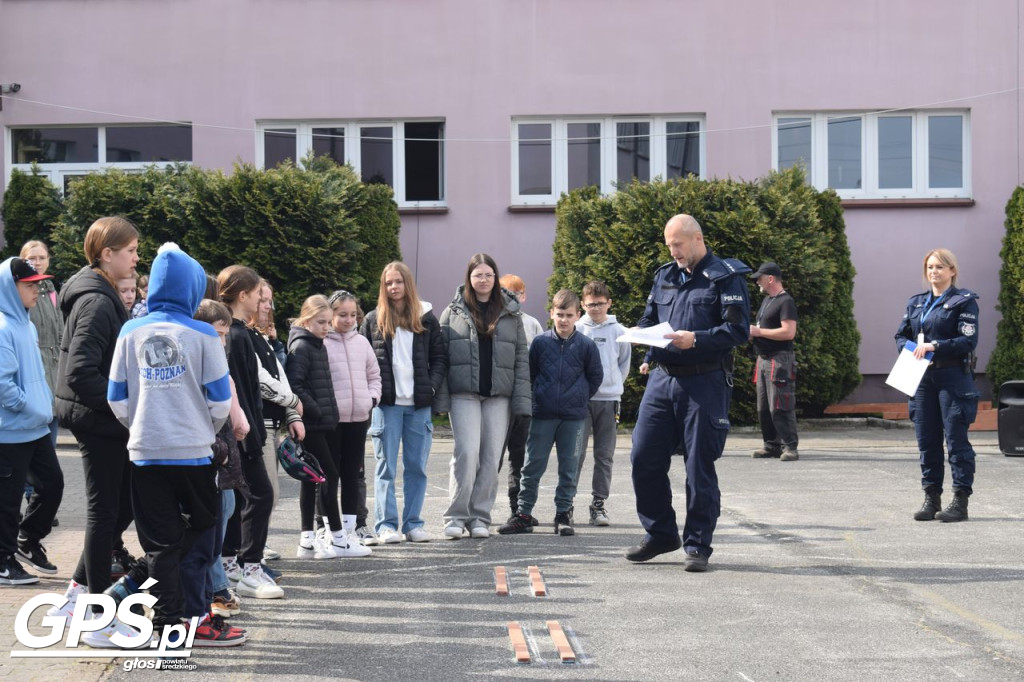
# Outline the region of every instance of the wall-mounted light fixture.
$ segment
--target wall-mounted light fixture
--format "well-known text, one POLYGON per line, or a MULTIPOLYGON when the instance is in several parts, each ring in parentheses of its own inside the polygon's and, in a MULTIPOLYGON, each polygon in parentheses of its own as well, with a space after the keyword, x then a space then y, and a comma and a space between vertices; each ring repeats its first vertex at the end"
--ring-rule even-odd
MULTIPOLYGON (((0 85, 0 95, 18 93, 21 89, 21 83, 4 83, 0 85)), ((4 98, 0 97, 0 112, 3 108, 3 99, 4 98)))

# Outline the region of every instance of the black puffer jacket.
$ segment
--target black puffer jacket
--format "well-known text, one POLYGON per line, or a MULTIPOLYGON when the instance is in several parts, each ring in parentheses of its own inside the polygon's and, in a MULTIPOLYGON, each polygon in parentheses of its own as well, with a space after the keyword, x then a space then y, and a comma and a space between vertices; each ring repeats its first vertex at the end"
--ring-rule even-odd
POLYGON ((303 327, 292 327, 289 332, 288 344, 289 360, 286 366, 286 373, 292 389, 302 402, 303 410, 303 423, 308 431, 334 431, 339 421, 339 414, 332 381, 327 350, 322 341, 303 327))
POLYGON ((114 287, 103 277, 88 267, 84 267, 69 279, 59 294, 58 303, 65 320, 58 363, 55 402, 57 415, 62 426, 72 430, 128 440, 128 431, 114 416, 107 402, 107 387, 114 348, 122 325, 130 318, 114 287))
MULTIPOLYGON (((423 312, 421 320, 425 328, 423 332, 414 336, 412 352, 414 369, 414 404, 416 408, 430 407, 447 374, 447 355, 445 351, 438 321, 431 311, 431 304, 423 301, 422 306, 423 312)), ((395 405, 396 395, 394 374, 392 364, 392 338, 385 339, 377 327, 377 314, 375 310, 367 314, 360 331, 370 342, 374 350, 380 369, 382 386, 381 405, 395 405)))

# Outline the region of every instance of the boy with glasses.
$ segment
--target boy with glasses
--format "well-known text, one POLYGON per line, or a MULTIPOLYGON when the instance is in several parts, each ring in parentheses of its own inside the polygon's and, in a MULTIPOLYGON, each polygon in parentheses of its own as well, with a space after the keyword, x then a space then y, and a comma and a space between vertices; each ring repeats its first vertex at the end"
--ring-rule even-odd
POLYGON ((608 287, 601 281, 591 281, 583 287, 583 306, 587 313, 575 324, 577 330, 594 341, 599 352, 603 371, 603 381, 598 391, 589 401, 576 477, 578 483, 592 434, 594 442, 594 458, 592 481, 592 502, 590 508, 590 525, 608 526, 610 522, 605 503, 609 495, 616 438, 620 399, 624 389, 624 382, 629 372, 631 355, 631 344, 615 340, 627 331, 608 312, 612 302, 608 287))

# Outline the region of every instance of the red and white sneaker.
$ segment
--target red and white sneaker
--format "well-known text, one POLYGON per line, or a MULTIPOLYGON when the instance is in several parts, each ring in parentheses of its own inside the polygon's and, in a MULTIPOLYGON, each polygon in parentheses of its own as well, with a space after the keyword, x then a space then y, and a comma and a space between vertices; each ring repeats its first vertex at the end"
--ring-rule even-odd
POLYGON ((210 613, 198 624, 192 647, 228 647, 240 645, 247 641, 247 635, 244 629, 230 626, 222 617, 210 613))

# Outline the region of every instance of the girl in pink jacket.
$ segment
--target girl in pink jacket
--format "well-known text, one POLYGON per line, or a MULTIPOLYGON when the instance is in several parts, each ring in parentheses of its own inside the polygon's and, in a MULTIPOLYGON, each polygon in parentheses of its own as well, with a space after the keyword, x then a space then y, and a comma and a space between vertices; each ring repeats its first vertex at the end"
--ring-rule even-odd
MULTIPOLYGON (((340 475, 342 519, 348 537, 358 537, 364 545, 375 545, 379 541, 366 523, 365 511, 360 515, 360 510, 365 510, 365 485, 358 486, 364 474, 365 442, 372 408, 378 403, 381 395, 381 379, 379 366, 374 351, 368 340, 357 331, 358 302, 355 295, 340 289, 330 296, 329 303, 333 312, 332 327, 325 340, 332 380, 339 412, 339 419, 335 440, 339 448, 336 458, 340 475)), ((361 556, 371 551, 361 546, 352 548, 341 556, 361 556)), ((338 480, 328 482, 332 495, 337 495, 338 480)))

